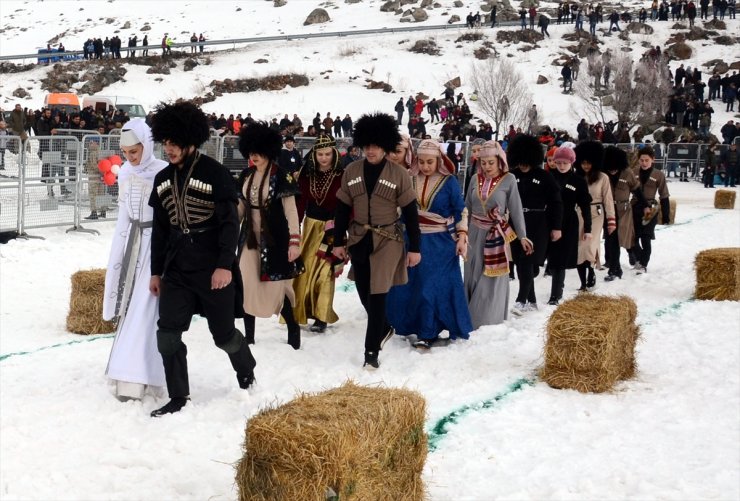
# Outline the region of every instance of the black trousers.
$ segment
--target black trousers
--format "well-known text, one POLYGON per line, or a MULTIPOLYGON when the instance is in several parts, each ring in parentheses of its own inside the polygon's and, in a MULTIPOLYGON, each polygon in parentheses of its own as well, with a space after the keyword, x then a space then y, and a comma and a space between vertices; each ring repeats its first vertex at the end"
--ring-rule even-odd
POLYGON ((610 234, 607 233, 605 239, 605 258, 610 274, 620 275, 622 271, 620 263, 620 247, 618 233, 618 227, 610 234))
POLYGON ((636 236, 635 240, 635 244, 632 250, 634 256, 637 262, 641 264, 647 268, 651 255, 652 248, 651 247, 652 238, 648 236, 636 236))
POLYGON ((516 271, 519 282, 519 292, 516 299, 516 302, 527 303, 525 302, 537 303, 534 284, 534 279, 539 273, 539 267, 529 257, 516 261, 516 271))
POLYGON ((215 344, 226 352, 238 377, 242 378, 253 372, 256 362, 244 338, 234 325, 235 286, 233 280, 226 288, 211 290, 211 270, 183 272, 172 266, 164 276, 161 287, 157 338, 159 351, 162 356, 168 390, 170 398, 183 397, 190 395, 187 362, 187 347, 182 341, 182 333, 189 329, 192 317, 196 313, 202 314, 206 319, 215 344))
POLYGON ((564 268, 560 268, 556 269, 551 268, 550 271, 552 280, 551 281, 551 299, 555 299, 559 300, 562 299, 564 287, 564 283, 566 271, 564 268))
POLYGON ((377 353, 380 349, 380 343, 390 327, 386 318, 386 293, 378 294, 370 294, 371 273, 370 258, 372 251, 372 236, 369 232, 363 240, 351 247, 350 251, 357 292, 368 317, 365 340, 365 351, 377 353))

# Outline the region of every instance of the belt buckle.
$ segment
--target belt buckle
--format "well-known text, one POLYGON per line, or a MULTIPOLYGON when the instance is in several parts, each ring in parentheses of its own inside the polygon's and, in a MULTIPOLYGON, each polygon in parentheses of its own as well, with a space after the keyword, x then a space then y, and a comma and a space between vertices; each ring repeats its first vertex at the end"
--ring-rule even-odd
POLYGON ((182 230, 182 233, 187 235, 188 234, 190 233, 190 229, 188 228, 186 228, 182 230))

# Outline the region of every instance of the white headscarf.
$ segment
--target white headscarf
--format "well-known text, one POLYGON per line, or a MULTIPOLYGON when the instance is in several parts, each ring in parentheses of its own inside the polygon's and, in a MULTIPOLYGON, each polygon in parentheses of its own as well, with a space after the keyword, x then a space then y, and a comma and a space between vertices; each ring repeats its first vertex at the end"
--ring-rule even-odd
POLYGON ((158 172, 169 164, 165 161, 154 158, 154 147, 150 128, 142 118, 136 118, 127 122, 124 126, 123 131, 131 131, 138 138, 143 147, 141 160, 139 166, 133 166, 127 161, 122 165, 118 175, 118 181, 120 185, 127 177, 133 174, 146 179, 152 181, 158 172))

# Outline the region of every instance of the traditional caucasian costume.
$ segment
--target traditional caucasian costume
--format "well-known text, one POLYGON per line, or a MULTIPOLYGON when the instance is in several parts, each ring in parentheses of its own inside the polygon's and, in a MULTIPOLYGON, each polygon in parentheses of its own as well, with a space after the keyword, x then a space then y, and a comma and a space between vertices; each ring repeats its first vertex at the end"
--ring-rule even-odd
POLYGON ((151 266, 152 276, 161 278, 157 344, 164 366, 170 402, 150 414, 154 417, 180 411, 186 404, 190 393, 186 346, 182 340, 182 334, 189 329, 193 314, 205 315, 214 343, 228 355, 240 387, 245 390, 253 384, 256 363, 245 338, 234 326, 235 317, 244 316, 240 302, 241 288, 236 259, 239 225, 237 210, 237 193, 232 176, 222 164, 196 149, 209 138, 208 122, 204 113, 189 101, 170 105, 160 105, 152 119, 152 138, 169 148, 171 163, 156 175, 149 205, 154 209, 151 266))
POLYGON ((335 224, 336 245, 346 244, 352 263, 351 275, 355 280, 359 297, 369 316, 365 339, 365 365, 375 368, 379 367, 378 355, 383 343, 393 332, 386 318, 386 295, 392 286, 407 283, 406 251, 399 216, 399 208, 403 216, 409 241, 408 253, 418 253, 420 236, 415 193, 408 170, 378 154, 393 151, 400 140, 395 118, 380 113, 372 115, 364 115, 357 121, 353 136, 354 144, 365 149, 366 158, 349 164, 343 174, 340 188, 337 193, 338 203, 335 224), (376 162, 372 163, 368 156, 369 152, 376 162))
MULTIPOLYGON (((575 171, 586 179, 591 199, 591 239, 579 239, 578 260, 578 271, 581 282, 581 290, 591 290, 595 285, 595 274, 593 266, 597 263, 601 241, 601 234, 606 222, 606 227, 609 234, 616 229, 615 207, 608 176, 602 172, 604 148, 600 142, 594 141, 585 141, 578 144, 575 149, 576 156, 575 171), (590 171, 585 172, 582 166, 583 161, 591 165, 590 171)), ((582 224, 581 238, 584 233, 582 224)))
POLYGON ((570 164, 568 172, 561 172, 555 165, 549 171, 560 188, 563 207, 563 212, 561 228, 561 237, 556 241, 549 242, 547 256, 551 277, 551 293, 548 304, 557 305, 563 296, 564 282, 567 269, 577 268, 578 260, 578 251, 580 239, 584 233, 591 233, 591 197, 585 179, 577 174, 572 166, 576 160, 575 152, 569 147, 560 147, 552 154, 553 162, 566 162, 570 164), (578 210, 583 214, 581 229, 581 219, 578 210))
POLYGON ((543 169, 544 155, 542 146, 534 136, 519 133, 511 142, 507 149, 507 159, 515 177, 523 209, 528 238, 533 242, 533 252, 528 255, 517 241, 511 244, 519 282, 519 290, 513 312, 518 315, 538 308, 534 280, 545 260, 548 246, 554 230, 560 232, 562 223, 562 201, 559 187, 550 173, 543 169))
POLYGON ((417 164, 411 167, 412 183, 417 195, 422 260, 419 265, 408 270, 408 283, 391 289, 387 299, 387 316, 396 333, 402 335, 416 334, 419 341, 434 342, 443 330, 448 330, 450 339, 469 338, 469 332, 473 330, 460 272, 460 259, 456 251, 457 236, 467 234, 467 212, 458 181, 450 171, 451 165, 444 162, 439 143, 431 140, 422 140, 415 155, 434 155, 438 158, 436 171, 428 176, 421 173, 417 164))
POLYGON ((249 331, 254 332, 254 317, 268 318, 277 314, 282 315, 288 325, 288 343, 297 350, 300 345, 300 327, 293 318, 292 308, 296 301, 292 282, 304 269, 300 258, 291 262, 288 258, 289 247, 300 245, 300 230, 295 198, 300 192, 293 176, 279 166, 276 160, 279 155, 281 144, 280 135, 265 124, 258 123, 242 129, 239 148, 245 159, 251 154, 259 154, 267 159, 268 165, 263 173, 254 166, 247 167, 242 173, 238 182, 240 191, 239 214, 242 220, 239 244, 239 266, 244 286, 244 311, 246 315, 245 326, 247 338, 251 340, 249 331))
POLYGON ((306 271, 294 280, 293 285, 296 301, 293 309, 295 320, 300 324, 306 324, 310 318, 316 321, 310 329, 315 332, 323 332, 328 324, 334 324, 339 318, 333 308, 335 277, 341 275, 344 262, 337 259, 332 255, 334 219, 337 203, 336 193, 340 187, 343 170, 340 164, 340 156, 334 139, 327 135, 322 134, 316 140, 298 179, 301 196, 297 198, 298 218, 302 222, 301 243, 301 255, 306 271), (332 155, 331 164, 329 170, 321 170, 316 155, 316 151, 331 147, 332 155))
POLYGON ((142 118, 127 122, 119 143, 123 148, 141 144, 143 148, 139 164, 135 166, 128 161, 123 164, 118 175, 119 197, 119 211, 108 263, 103 306, 103 318, 107 320, 118 318, 116 334, 111 351, 106 373, 116 384, 116 394, 119 399, 142 398, 147 386, 160 388, 165 386, 165 376, 161 357, 157 349, 156 337, 159 300, 149 290, 151 275, 150 265, 153 209, 147 205, 152 189, 155 175, 168 164, 154 157, 151 130, 142 118))
POLYGON ((605 260, 609 271, 604 280, 611 281, 617 278, 621 278, 623 273, 620 262, 620 247, 630 250, 634 246, 635 232, 632 210, 630 199, 633 194, 640 202, 641 206, 645 207, 645 202, 639 182, 635 174, 628 166, 628 160, 626 152, 614 146, 606 146, 604 154, 603 168, 609 177, 615 208, 617 227, 617 231, 605 236, 605 260))
POLYGON ((470 216, 468 257, 464 267, 464 285, 474 330, 484 325, 499 324, 508 318, 509 288, 509 262, 511 258, 510 242, 518 239, 525 239, 527 235, 516 179, 508 170, 505 153, 496 141, 488 141, 483 146, 479 154, 478 159, 493 157, 498 158, 500 174, 493 178, 489 178, 480 170, 472 180, 465 201, 470 216))

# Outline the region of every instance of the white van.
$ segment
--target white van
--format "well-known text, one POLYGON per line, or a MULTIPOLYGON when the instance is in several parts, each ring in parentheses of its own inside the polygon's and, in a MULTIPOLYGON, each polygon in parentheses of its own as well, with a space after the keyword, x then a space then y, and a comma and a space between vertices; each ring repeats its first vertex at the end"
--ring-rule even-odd
POLYGON ((106 96, 96 95, 83 98, 82 108, 93 107, 96 111, 100 111, 104 113, 112 109, 115 111, 121 110, 127 113, 130 118, 145 118, 147 114, 142 104, 136 99, 132 97, 122 96, 106 96))

